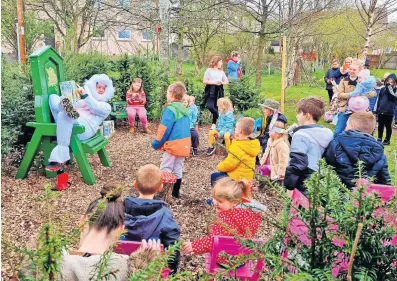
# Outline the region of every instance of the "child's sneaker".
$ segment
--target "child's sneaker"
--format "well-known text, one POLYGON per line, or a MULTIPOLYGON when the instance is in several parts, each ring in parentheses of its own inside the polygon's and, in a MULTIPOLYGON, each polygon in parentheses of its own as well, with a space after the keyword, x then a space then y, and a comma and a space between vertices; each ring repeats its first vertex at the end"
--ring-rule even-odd
POLYGON ((67 114, 67 116, 75 120, 79 118, 79 114, 75 109, 71 101, 67 98, 63 98, 60 102, 60 104, 61 110, 67 114))
POLYGON ((394 129, 397 129, 397 124, 396 122, 393 126, 394 129))
POLYGON ((198 157, 199 156, 198 151, 198 149, 197 148, 193 148, 192 151, 192 156, 194 157, 198 157))
POLYGON ((50 162, 48 166, 46 166, 45 170, 49 171, 50 172, 55 172, 59 171, 62 167, 62 164, 57 162, 50 162))
POLYGON ((212 124, 211 129, 212 130, 216 130, 216 124, 212 124))
POLYGON ((130 128, 129 132, 132 133, 136 132, 135 131, 135 129, 134 128, 130 128))
POLYGON ((215 152, 215 147, 209 147, 207 150, 207 155, 210 156, 214 154, 215 152))
POLYGON ((145 128, 144 130, 143 128, 144 133, 151 134, 152 133, 150 129, 149 128, 145 128))

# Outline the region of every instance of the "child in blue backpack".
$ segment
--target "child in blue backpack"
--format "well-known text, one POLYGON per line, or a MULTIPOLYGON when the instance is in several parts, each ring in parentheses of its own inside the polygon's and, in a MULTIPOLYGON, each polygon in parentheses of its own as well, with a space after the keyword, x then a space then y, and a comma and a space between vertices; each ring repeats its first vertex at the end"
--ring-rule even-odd
POLYGON ((219 111, 219 116, 217 125, 216 130, 210 130, 208 140, 209 147, 207 151, 207 155, 212 155, 215 151, 215 143, 216 137, 224 138, 225 142, 226 150, 230 144, 230 139, 234 132, 235 121, 232 103, 229 98, 219 98, 217 104, 219 111))
MULTIPOLYGON (((159 239, 166 249, 180 240, 180 229, 167 205, 164 201, 154 199, 155 194, 163 189, 162 181, 163 177, 162 171, 156 166, 152 164, 147 164, 137 171, 134 187, 140 195, 136 198, 131 196, 126 197, 124 201, 125 220, 124 222, 127 233, 124 240, 141 242, 144 239, 159 239)), ((179 255, 174 259, 169 261, 169 268, 176 272, 179 261, 179 255)))

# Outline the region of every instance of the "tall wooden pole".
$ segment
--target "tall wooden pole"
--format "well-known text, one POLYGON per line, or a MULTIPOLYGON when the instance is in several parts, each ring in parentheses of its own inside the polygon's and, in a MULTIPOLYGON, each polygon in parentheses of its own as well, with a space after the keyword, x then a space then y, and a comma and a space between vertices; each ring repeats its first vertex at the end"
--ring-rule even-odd
POLYGON ((20 59, 20 63, 22 64, 26 64, 26 51, 25 47, 24 30, 24 17, 23 4, 23 0, 17 0, 17 15, 18 25, 19 41, 20 59))
POLYGON ((286 36, 283 36, 282 53, 282 66, 281 89, 281 112, 284 113, 285 95, 285 85, 286 67, 286 57, 287 47, 286 40, 286 36))
MULTIPOLYGON (((155 52, 158 56, 159 54, 159 35, 161 28, 160 29, 160 24, 156 24, 155 35, 155 52)), ((159 4, 159 0, 154 0, 154 6, 158 19, 160 20, 159 4)))

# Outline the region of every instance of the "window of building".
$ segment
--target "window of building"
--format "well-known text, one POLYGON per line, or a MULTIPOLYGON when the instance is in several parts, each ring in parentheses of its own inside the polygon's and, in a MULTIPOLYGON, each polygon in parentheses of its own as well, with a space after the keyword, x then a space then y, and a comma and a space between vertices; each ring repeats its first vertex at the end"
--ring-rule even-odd
POLYGON ((123 29, 124 30, 120 30, 118 33, 118 40, 131 40, 131 30, 127 30, 123 29))
POLYGON ((98 26, 94 26, 92 33, 92 38, 96 40, 101 40, 105 39, 105 31, 103 27, 98 26))
POLYGON ((152 41, 154 38, 154 33, 151 31, 143 31, 142 34, 142 41, 152 41))
POLYGON ((129 9, 131 6, 131 1, 129 0, 116 0, 116 6, 119 8, 125 9, 129 9))

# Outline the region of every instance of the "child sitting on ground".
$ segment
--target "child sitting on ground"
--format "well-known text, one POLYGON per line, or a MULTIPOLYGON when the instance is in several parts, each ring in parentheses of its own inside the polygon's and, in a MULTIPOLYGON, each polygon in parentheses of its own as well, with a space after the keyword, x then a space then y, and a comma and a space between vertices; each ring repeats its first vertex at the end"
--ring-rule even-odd
MULTIPOLYGON (((151 241, 148 243, 144 240, 139 250, 133 253, 129 257, 125 255, 119 254, 113 252, 109 254, 109 249, 113 247, 124 228, 124 209, 122 203, 119 199, 121 195, 122 186, 113 183, 109 183, 104 186, 100 192, 101 196, 90 203, 85 215, 82 216, 81 226, 82 226, 80 243, 77 250, 63 250, 60 269, 63 280, 74 281, 91 280, 93 276, 98 276, 98 265, 106 256, 110 259, 107 265, 107 270, 113 273, 112 280, 118 281, 127 280, 131 269, 136 270, 142 270, 144 265, 151 262, 160 252, 159 243, 151 241)), ((27 276, 35 276, 33 272, 27 276)))
POLYGON ((391 185, 391 180, 388 169, 388 165, 384 150, 383 145, 379 142, 371 135, 375 129, 376 119, 372 113, 368 112, 353 113, 348 120, 346 130, 329 143, 326 153, 326 159, 327 163, 333 166, 341 180, 349 189, 354 189, 358 168, 357 164, 359 160, 363 161, 363 177, 374 177, 374 183, 391 185))
POLYGON ((284 180, 286 169, 288 165, 289 155, 289 145, 287 137, 284 133, 285 131, 285 123, 277 121, 270 131, 269 133, 270 137, 267 147, 260 161, 261 165, 269 164, 271 170, 270 179, 273 181, 277 181, 281 182, 284 180))
MULTIPOLYGON (((125 227, 127 231, 125 239, 131 241, 140 241, 143 239, 159 239, 164 246, 166 248, 178 241, 180 237, 180 230, 171 212, 164 201, 153 199, 156 193, 162 190, 163 186, 162 181, 163 177, 162 172, 158 167, 152 164, 148 164, 138 169, 136 176, 136 180, 134 186, 140 195, 136 198, 129 196, 125 198, 124 202, 125 216, 125 227)), ((171 269, 176 272, 178 264, 178 260, 170 262, 171 269)))
POLYGON ((145 133, 150 133, 152 132, 148 129, 147 112, 145 108, 145 104, 147 103, 146 99, 146 95, 143 89, 143 81, 139 78, 135 78, 126 94, 127 107, 126 110, 128 115, 128 119, 130 126, 130 133, 134 133, 135 118, 137 114, 142 125, 143 129, 145 133))
POLYGON ((157 150, 161 149, 165 150, 163 154, 162 161, 160 167, 161 171, 170 172, 176 175, 177 180, 173 187, 172 196, 179 199, 182 180, 183 165, 184 159, 190 155, 191 140, 190 131, 189 110, 181 102, 186 93, 186 89, 184 85, 178 81, 169 86, 167 94, 167 105, 163 112, 161 122, 158 128, 156 139, 152 141, 152 147, 157 150))
POLYGON ((262 108, 263 113, 264 117, 262 121, 262 126, 261 131, 258 137, 257 138, 260 142, 260 144, 262 148, 262 152, 264 152, 266 148, 269 137, 269 129, 274 126, 274 125, 277 121, 281 122, 285 124, 287 123, 287 119, 283 114, 279 112, 280 107, 280 103, 274 100, 270 99, 266 99, 263 104, 259 104, 262 108))
POLYGON ((222 177, 228 176, 237 181, 244 179, 251 181, 254 176, 255 164, 256 158, 260 151, 260 144, 258 140, 250 138, 254 130, 254 119, 247 117, 243 117, 237 121, 234 140, 233 141, 229 148, 228 155, 225 159, 218 164, 217 168, 219 172, 216 172, 211 175, 211 185, 213 186, 216 180, 222 177))
POLYGON ((193 96, 188 96, 187 99, 189 110, 190 129, 192 146, 192 156, 196 157, 198 154, 199 139, 198 126, 197 126, 199 110, 195 104, 195 97, 193 96))
POLYGON ((333 138, 332 130, 316 124, 324 114, 324 102, 316 97, 311 97, 309 98, 301 99, 297 105, 297 118, 299 126, 293 130, 293 134, 292 138, 289 159, 289 165, 286 170, 284 185, 287 189, 287 192, 290 196, 295 188, 304 193, 306 189, 304 186, 304 182, 312 173, 318 169, 318 162, 321 159, 325 149, 333 138))
POLYGON ((212 236, 220 235, 225 236, 232 236, 237 235, 244 238, 250 238, 254 237, 261 223, 262 219, 261 211, 265 210, 264 206, 257 202, 244 202, 243 198, 249 197, 249 182, 244 180, 236 182, 232 179, 227 177, 217 181, 212 191, 213 202, 216 209, 217 216, 214 223, 211 227, 208 236, 192 242, 184 242, 182 252, 186 254, 192 253, 197 254, 201 254, 210 252, 212 245, 212 236))
POLYGON ((207 155, 212 155, 215 151, 215 141, 216 137, 220 138, 224 138, 226 148, 227 150, 230 144, 230 138, 234 132, 234 128, 235 120, 233 112, 233 107, 230 99, 226 98, 220 98, 217 102, 219 112, 219 116, 217 125, 216 130, 210 130, 208 140, 209 147, 207 151, 207 155))

